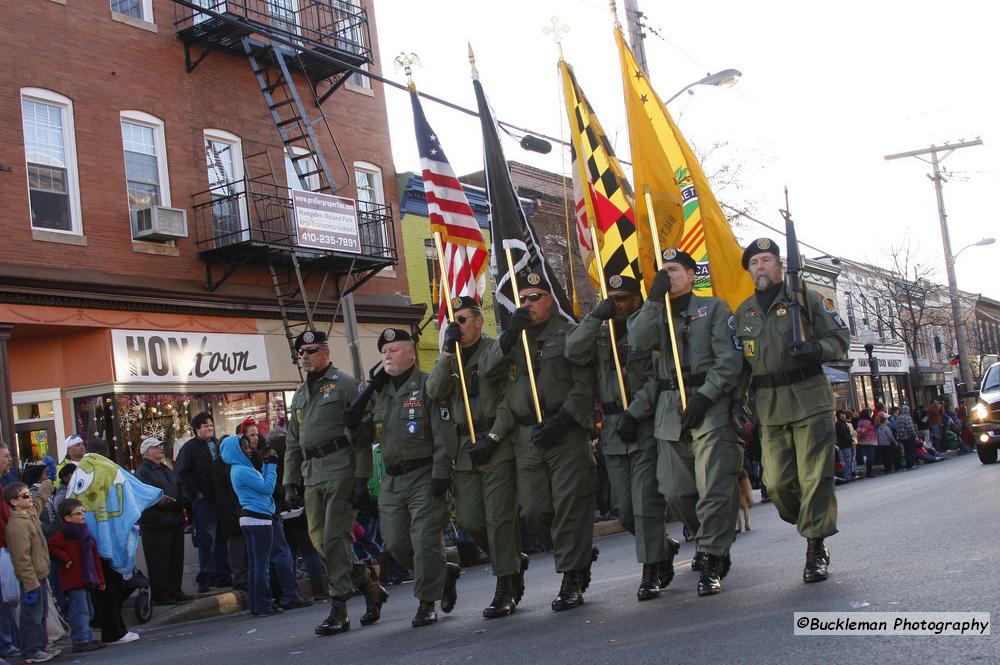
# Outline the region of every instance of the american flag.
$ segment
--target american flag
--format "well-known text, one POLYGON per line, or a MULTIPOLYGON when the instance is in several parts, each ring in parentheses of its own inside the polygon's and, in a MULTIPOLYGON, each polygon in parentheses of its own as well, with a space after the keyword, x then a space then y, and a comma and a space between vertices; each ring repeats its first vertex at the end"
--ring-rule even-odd
MULTIPOLYGON (((447 280, 451 297, 469 296, 481 303, 485 285, 485 273, 489 259, 487 246, 463 189, 444 153, 437 136, 428 123, 416 93, 411 91, 415 128, 431 231, 441 233, 445 272, 441 281, 447 280)), ((438 316, 439 330, 443 330, 447 314, 447 304, 444 298, 444 287, 442 282, 438 316)))

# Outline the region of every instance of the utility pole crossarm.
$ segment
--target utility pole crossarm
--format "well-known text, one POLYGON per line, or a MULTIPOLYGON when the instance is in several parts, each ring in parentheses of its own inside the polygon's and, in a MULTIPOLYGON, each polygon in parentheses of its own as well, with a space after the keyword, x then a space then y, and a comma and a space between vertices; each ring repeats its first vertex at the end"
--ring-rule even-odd
POLYGON ((886 161, 917 156, 939 152, 954 150, 967 147, 972 147, 982 145, 982 142, 979 138, 972 141, 965 141, 955 144, 947 144, 940 146, 933 145, 928 148, 887 155, 883 156, 886 161))

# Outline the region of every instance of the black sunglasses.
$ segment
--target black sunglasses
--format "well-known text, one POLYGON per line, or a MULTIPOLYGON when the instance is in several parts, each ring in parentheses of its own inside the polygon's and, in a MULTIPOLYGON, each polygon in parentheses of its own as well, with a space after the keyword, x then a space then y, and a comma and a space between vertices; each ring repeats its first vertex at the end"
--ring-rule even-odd
POLYGON ((533 294, 522 295, 519 299, 522 304, 528 301, 537 302, 543 298, 547 294, 541 293, 531 293, 533 294))
POLYGON ((298 350, 298 354, 300 357, 304 355, 312 355, 320 351, 323 347, 311 347, 309 348, 301 348, 298 350))
POLYGON ((456 316, 454 320, 463 326, 467 322, 472 320, 476 317, 472 316, 458 315, 460 316, 456 316))

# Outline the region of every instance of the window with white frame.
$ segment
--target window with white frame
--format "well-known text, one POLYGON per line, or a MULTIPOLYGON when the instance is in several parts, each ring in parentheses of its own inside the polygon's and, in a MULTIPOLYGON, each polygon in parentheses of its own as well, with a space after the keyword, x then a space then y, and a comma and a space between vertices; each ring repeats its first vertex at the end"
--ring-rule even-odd
POLYGON ((166 207, 171 205, 167 164, 164 125, 160 119, 147 113, 136 111, 124 111, 120 113, 128 203, 130 211, 161 205, 166 207))
POLYGON ((153 22, 152 0, 110 0, 111 8, 112 12, 142 21, 153 22))
POLYGON ((225 245, 249 239, 246 203, 242 195, 244 191, 243 176, 243 158, 240 138, 234 134, 220 130, 213 130, 204 131, 206 160, 210 194, 213 201, 212 210, 213 229, 217 245, 225 245))
MULTIPOLYGON (((357 72, 353 72, 347 80, 347 84, 360 88, 371 90, 371 80, 367 75, 357 72)), ((367 72, 369 69, 369 64, 365 63, 360 66, 367 72)))
POLYGON ((39 230, 78 234, 82 233, 81 209, 76 155, 72 100, 53 92, 36 88, 22 88, 21 102, 27 176, 32 227, 39 230))
POLYGON ((373 164, 365 162, 355 162, 354 169, 360 232, 363 253, 379 254, 387 247, 387 230, 385 226, 385 203, 381 169, 373 164))

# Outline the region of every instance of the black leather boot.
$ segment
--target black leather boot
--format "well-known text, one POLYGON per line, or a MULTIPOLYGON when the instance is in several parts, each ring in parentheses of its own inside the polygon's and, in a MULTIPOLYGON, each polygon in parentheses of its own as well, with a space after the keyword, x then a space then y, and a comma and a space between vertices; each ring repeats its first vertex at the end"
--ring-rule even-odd
POLYGON ((714 595, 722 592, 720 572, 722 567, 722 557, 706 553, 703 553, 702 566, 701 565, 700 578, 697 587, 698 596, 714 595))
POLYGON ((376 622, 380 619, 380 613, 382 605, 387 602, 389 594, 385 588, 380 585, 373 579, 370 579, 364 593, 366 600, 366 611, 360 620, 361 625, 367 626, 376 622))
POLYGON ((435 609, 435 603, 432 601, 420 601, 417 612, 411 622, 413 627, 420 627, 430 625, 436 623, 438 619, 435 609))
POLYGON ((659 586, 661 590, 665 589, 672 581, 674 577, 674 567, 673 563, 676 556, 679 552, 680 545, 678 541, 668 537, 666 541, 667 556, 663 561, 659 562, 659 586))
POLYGON ((591 581, 591 570, 593 563, 598 560, 599 550, 596 546, 592 546, 591 559, 590 563, 585 570, 581 571, 580 584, 580 593, 586 592, 591 581))
POLYGON ((637 597, 639 601, 643 601, 658 598, 660 594, 659 579, 659 564, 643 564, 643 569, 641 581, 637 593, 637 597))
POLYGON ((454 608, 457 601, 457 581, 461 575, 462 571, 459 565, 452 563, 446 563, 446 577, 441 600, 441 608, 443 612, 450 613, 454 608))
POLYGON ((530 558, 525 553, 519 553, 519 558, 520 564, 518 574, 515 575, 512 582, 513 588, 513 598, 515 604, 519 603, 523 596, 525 590, 524 575, 528 569, 530 564, 530 558))
POLYGON ((807 538, 807 545, 806 561, 803 573, 803 582, 808 583, 823 581, 828 578, 828 568, 830 560, 830 552, 829 548, 825 546, 823 538, 807 538))
POLYGON ((584 602, 581 587, 580 581, 583 571, 571 571, 564 573, 561 587, 559 593, 551 604, 552 611, 561 611, 575 608, 584 602))
POLYGON ((707 554, 703 552, 696 552, 691 562, 691 567, 692 571, 697 572, 701 571, 703 566, 704 560, 707 554))
POLYGON ((315 633, 322 636, 333 635, 351 630, 350 629, 350 621, 347 612, 347 602, 344 600, 333 600, 330 613, 326 620, 315 628, 315 633))
POLYGON ((728 573, 731 567, 731 557, 729 552, 725 552, 727 553, 722 557, 721 556, 719 573, 720 579, 724 579, 728 573))
POLYGON ((489 619, 503 617, 512 614, 515 610, 515 604, 513 594, 513 580, 514 576, 502 576, 497 578, 495 595, 490 605, 482 611, 484 618, 489 619))

